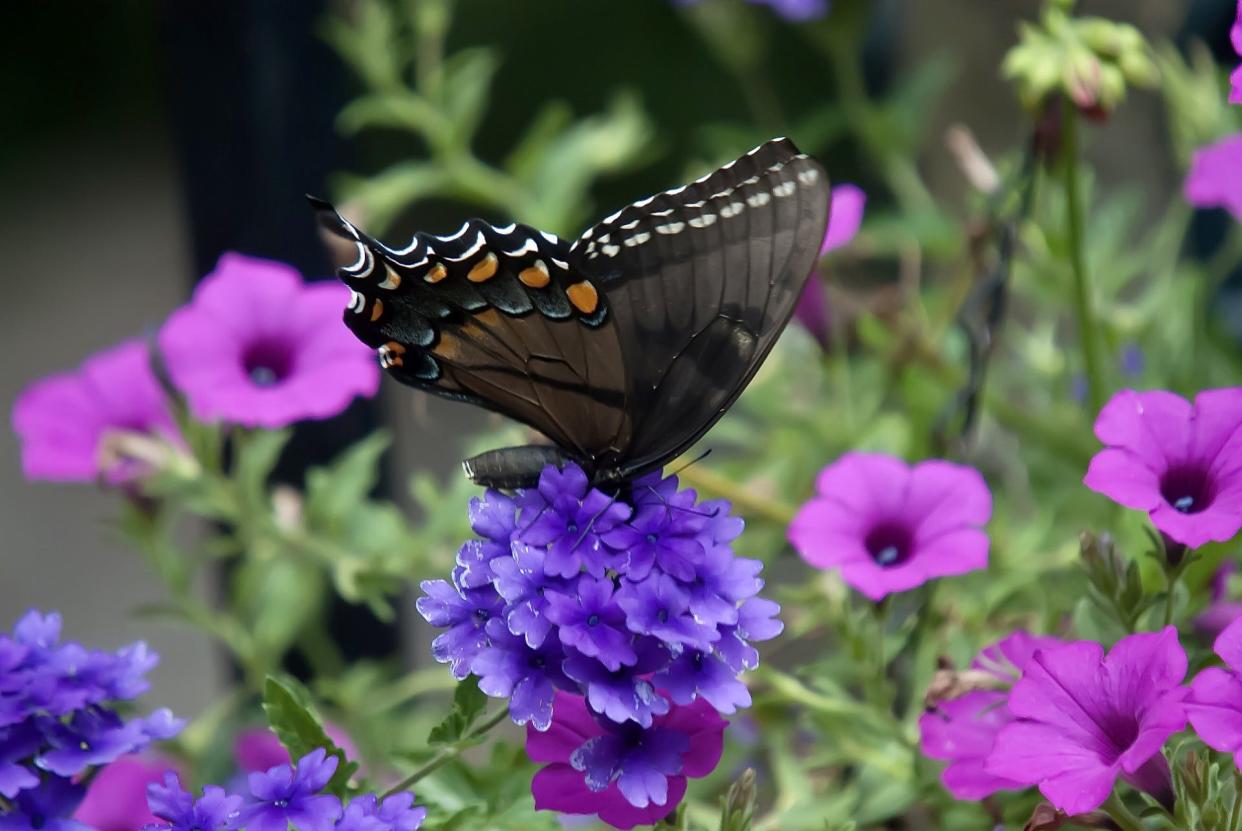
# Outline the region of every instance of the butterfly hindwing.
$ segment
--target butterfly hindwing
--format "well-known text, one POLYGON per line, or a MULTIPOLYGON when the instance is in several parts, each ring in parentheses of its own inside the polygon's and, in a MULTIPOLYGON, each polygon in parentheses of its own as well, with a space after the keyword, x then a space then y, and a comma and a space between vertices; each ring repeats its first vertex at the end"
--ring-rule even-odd
POLYGON ((622 357, 605 297, 593 283, 574 276, 565 261, 569 246, 558 238, 518 224, 499 229, 481 220, 469 220, 458 233, 442 237, 420 233, 404 249, 391 249, 366 236, 324 204, 319 205, 322 224, 338 238, 353 243, 355 256, 339 273, 353 293, 344 320, 360 339, 378 351, 382 367, 403 383, 491 409, 528 424, 577 457, 588 460, 597 448, 623 444, 629 439, 622 357))

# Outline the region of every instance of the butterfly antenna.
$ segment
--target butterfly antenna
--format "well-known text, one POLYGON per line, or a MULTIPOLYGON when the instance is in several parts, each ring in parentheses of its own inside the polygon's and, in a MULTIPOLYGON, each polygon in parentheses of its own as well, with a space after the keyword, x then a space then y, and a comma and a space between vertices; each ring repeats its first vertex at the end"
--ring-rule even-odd
POLYGON ((690 467, 701 462, 711 454, 713 449, 709 448, 702 452, 699 456, 685 463, 670 473, 669 476, 676 476, 690 467))

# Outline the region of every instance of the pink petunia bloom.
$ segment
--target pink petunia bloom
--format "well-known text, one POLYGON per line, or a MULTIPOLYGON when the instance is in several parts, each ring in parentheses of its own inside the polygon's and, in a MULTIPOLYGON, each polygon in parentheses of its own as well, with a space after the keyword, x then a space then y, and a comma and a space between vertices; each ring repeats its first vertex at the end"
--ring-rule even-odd
MULTIPOLYGON (((1195 151, 1183 188, 1184 198, 1193 205, 1202 208, 1225 208, 1238 220, 1242 220, 1242 134, 1235 134, 1195 151)), ((1242 67, 1237 75, 1242 82, 1242 67)))
POLYGON ((788 530, 788 539, 804 559, 815 568, 837 568, 845 582, 873 600, 917 587, 929 580, 987 567, 989 540, 981 527, 991 518, 992 497, 981 475, 972 468, 936 460, 910 466, 899 459, 881 454, 850 452, 821 472, 816 483, 818 495, 800 508, 788 530))
POLYGON ((59 481, 89 481, 102 477, 115 484, 131 479, 142 472, 140 467, 111 458, 106 444, 109 436, 127 432, 169 437, 178 435, 165 398, 152 370, 147 346, 140 340, 129 340, 89 358, 77 371, 55 375, 30 384, 18 397, 12 412, 12 425, 21 442, 23 470, 26 478, 59 481))
MULTIPOLYGON (((985 762, 992 749, 1000 729, 1015 719, 1007 706, 1008 693, 998 689, 977 689, 941 703, 932 711, 923 714, 919 720, 921 751, 929 758, 950 762, 941 775, 942 783, 949 793, 960 800, 979 800, 998 791, 1025 788, 1023 783, 989 773, 985 768, 985 762)), ((1009 683, 1017 681, 1025 664, 1037 650, 1054 647, 1063 643, 1056 638, 1032 635, 1024 631, 1017 631, 983 650, 972 663, 971 668, 992 675, 998 682, 1009 683)))
POLYGON ((1193 549, 1211 541, 1229 541, 1242 527, 1242 387, 1201 391, 1192 404, 1167 391, 1135 392, 1129 389, 1118 393, 1104 406, 1095 422, 1095 434, 1106 446, 1092 460, 1083 483, 1126 507, 1148 512, 1154 525, 1168 537, 1193 549))
POLYGON ((989 774, 1038 787, 1043 795, 1057 808, 1072 816, 1097 809, 1109 798, 1118 777, 1166 802, 1172 798, 1169 767, 1160 751, 1168 737, 1184 728, 1186 722, 1184 677, 1188 661, 1172 625, 1159 632, 1135 634, 1122 639, 1106 655, 1100 643, 1081 641, 1037 651, 1025 666, 1023 676, 1009 694, 1009 709, 1017 719, 1000 730, 984 768, 989 774))
MULTIPOLYGON (((274 732, 265 728, 251 728, 239 732, 234 741, 233 752, 239 769, 246 772, 265 772, 271 768, 292 763, 291 757, 274 732)), ((329 722, 324 725, 325 732, 344 753, 348 759, 356 759, 358 755, 357 749, 350 737, 339 727, 329 722)))
POLYGON ((1242 675, 1242 620, 1235 620, 1218 636, 1213 649, 1225 662, 1228 668, 1206 668, 1197 675, 1191 685, 1191 691, 1186 703, 1187 715, 1194 730, 1207 745, 1217 750, 1235 754, 1235 763, 1241 764, 1239 754, 1242 754, 1242 675))
POLYGON ((83 800, 73 815, 75 819, 98 831, 137 831, 158 821, 148 808, 147 786, 152 783, 160 783, 167 772, 176 772, 176 768, 171 762, 161 759, 148 759, 134 754, 122 757, 102 768, 91 780, 83 800))
MULTIPOLYGON (((832 189, 829 218, 825 236, 820 253, 821 257, 832 251, 848 244, 858 233, 863 219, 867 195, 859 188, 851 184, 841 184, 832 189)), ((816 269, 811 275, 798 301, 794 314, 795 318, 810 332, 823 347, 827 348, 829 341, 829 321, 827 290, 823 279, 816 269)))
POLYGON ((294 269, 281 263, 229 253, 222 256, 215 270, 200 282, 190 303, 173 313, 160 332, 160 346, 173 382, 186 397, 192 413, 203 422, 220 420, 252 427, 278 428, 300 420, 328 418, 341 412, 357 396, 373 396, 379 387, 380 372, 372 351, 357 340, 341 321, 341 308, 347 303, 348 289, 337 282, 305 284, 294 269))
MULTIPOLYGON (((1242 0, 1238 0, 1238 6, 1236 18, 1230 32, 1232 44, 1235 51, 1242 57, 1242 0)), ((1231 75, 1231 90, 1229 98, 1229 103, 1242 104, 1242 65, 1239 65, 1231 75)))
POLYGON ((706 777, 718 766, 723 750, 723 733, 728 723, 709 705, 701 699, 688 706, 673 705, 668 715, 658 716, 647 730, 633 724, 607 731, 591 713, 582 697, 558 691, 555 698, 552 727, 544 733, 527 726, 526 751, 532 761, 546 764, 531 781, 536 809, 575 815, 595 816, 618 829, 630 829, 639 825, 653 825, 670 815, 685 796, 688 778, 706 777))

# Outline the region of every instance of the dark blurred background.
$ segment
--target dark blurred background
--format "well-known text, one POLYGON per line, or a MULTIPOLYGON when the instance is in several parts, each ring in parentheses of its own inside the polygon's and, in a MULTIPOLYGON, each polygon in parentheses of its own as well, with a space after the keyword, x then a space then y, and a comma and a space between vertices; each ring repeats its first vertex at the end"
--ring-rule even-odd
MULTIPOLYGON (((76 366, 86 355, 135 333, 152 332, 226 249, 285 260, 316 277, 329 272, 302 194, 330 194, 333 171, 369 172, 420 150, 389 138, 346 143, 333 127, 336 115, 358 87, 320 33, 324 14, 349 7, 320 0, 168 0, 47 0, 9 5, 0 39, 0 102, 0 257, 5 295, 0 311, 0 397, 8 407, 21 387, 42 375, 76 366)), ((564 98, 578 114, 599 111, 618 88, 636 91, 655 125, 658 139, 649 164, 597 187, 596 205, 617 205, 679 181, 704 123, 750 117, 734 82, 667 0, 463 0, 450 39, 451 45, 494 44, 505 59, 477 150, 485 158, 505 151, 542 101, 564 98)), ((157 677, 158 696, 180 712, 200 711, 227 676, 202 637, 130 619, 128 609, 159 598, 160 589, 106 528, 112 499, 88 487, 27 484, 21 477, 15 440, 0 441, 0 526, 4 531, 0 618, 7 621, 27 606, 73 609, 73 630, 104 646, 146 636, 165 658, 157 677)), ((934 108, 920 164, 937 200, 957 201, 965 186, 940 137, 953 122, 970 126, 985 151, 1003 153, 1021 141, 1027 126, 998 66, 1020 19, 1037 13, 1036 0, 874 0, 866 53, 867 82, 880 89, 896 74, 918 72, 930 58, 945 61, 953 78, 934 108)), ((301 465, 324 456, 383 419, 397 428, 400 442, 389 465, 397 482, 414 466, 452 470, 457 450, 444 436, 482 423, 479 414, 389 388, 382 402, 357 406, 340 419, 305 430, 282 474, 295 480, 301 465)), ((1093 130, 1089 152, 1103 182, 1141 182, 1153 209, 1179 187, 1157 98, 1139 93, 1109 123, 1093 130)), ((1232 0, 1083 0, 1082 10, 1133 22, 1151 37, 1202 38, 1224 57, 1232 0)), ((772 37, 767 63, 783 109, 768 114, 774 133, 788 117, 832 94, 824 69, 790 25, 765 14, 772 37)), ((886 199, 846 143, 825 158, 835 179, 870 186, 873 206, 886 199)), ((396 635, 345 613, 337 626, 362 650, 400 649, 396 635)), ((434 231, 457 226, 462 216, 450 206, 434 205, 401 218, 400 236, 416 223, 434 231)))

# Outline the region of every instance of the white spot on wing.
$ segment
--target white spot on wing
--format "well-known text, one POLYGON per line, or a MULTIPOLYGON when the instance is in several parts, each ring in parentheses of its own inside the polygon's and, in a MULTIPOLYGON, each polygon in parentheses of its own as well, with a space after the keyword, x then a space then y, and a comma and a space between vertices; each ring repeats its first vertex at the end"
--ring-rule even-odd
POLYGON ((805 185, 809 185, 815 182, 818 178, 818 171, 814 168, 809 168, 798 173, 798 180, 805 185))
POLYGON ((717 216, 711 213, 691 218, 687 221, 691 227, 698 228, 705 228, 715 223, 717 216))
POLYGON ((771 200, 771 195, 766 192, 760 192, 753 194, 747 198, 747 204, 752 207, 760 207, 768 204, 771 200))
POLYGON ((393 270, 389 265, 385 264, 386 274, 385 280, 379 284, 379 288, 389 290, 397 289, 402 279, 393 270))
POLYGON ((786 197, 794 194, 796 190, 796 184, 792 179, 778 184, 774 187, 772 192, 775 197, 786 197))
POLYGON ((472 256, 482 249, 486 243, 482 233, 478 232, 475 240, 469 248, 465 252, 458 256, 454 257, 444 257, 445 260, 451 262, 460 262, 472 256))
POLYGON ((676 221, 661 225, 655 227, 656 232, 665 235, 671 235, 676 234, 683 230, 685 226, 685 223, 680 221, 676 221))
POLYGON ((526 238, 520 248, 512 251, 501 251, 506 255, 515 257, 528 253, 532 253, 537 251, 538 247, 534 240, 530 238, 526 238))
POLYGON ((619 245, 613 244, 605 244, 602 249, 605 256, 610 257, 615 257, 620 252, 621 248, 619 245))
POLYGON ((743 202, 731 202, 720 209, 720 215, 726 219, 731 218, 740 214, 744 208, 743 202))
POLYGON ((469 220, 463 223, 460 229, 451 235, 438 237, 436 238, 443 242, 452 242, 464 236, 469 231, 470 225, 469 220))

